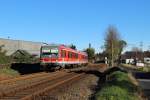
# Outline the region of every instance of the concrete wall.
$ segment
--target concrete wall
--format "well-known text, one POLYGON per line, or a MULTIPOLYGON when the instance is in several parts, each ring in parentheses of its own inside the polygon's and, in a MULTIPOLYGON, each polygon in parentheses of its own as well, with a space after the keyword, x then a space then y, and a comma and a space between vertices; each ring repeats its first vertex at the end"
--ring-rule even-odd
POLYGON ((36 42, 28 41, 18 40, 4 39, 0 38, 0 46, 4 45, 3 49, 6 50, 7 50, 7 55, 11 55, 13 53, 17 50, 20 49, 21 50, 25 50, 30 53, 33 54, 35 54, 39 56, 40 54, 40 49, 43 44, 42 42, 36 42))

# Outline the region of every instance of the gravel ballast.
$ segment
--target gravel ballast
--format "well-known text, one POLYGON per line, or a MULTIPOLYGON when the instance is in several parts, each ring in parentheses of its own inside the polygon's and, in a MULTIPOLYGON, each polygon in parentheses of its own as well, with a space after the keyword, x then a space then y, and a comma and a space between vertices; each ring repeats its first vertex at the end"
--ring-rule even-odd
POLYGON ((82 79, 79 80, 74 83, 71 84, 61 88, 60 87, 57 91, 57 89, 54 91, 50 91, 48 96, 46 97, 49 98, 50 98, 54 100, 89 100, 95 91, 95 89, 97 85, 99 78, 96 76, 91 74, 89 75, 88 75, 82 79))

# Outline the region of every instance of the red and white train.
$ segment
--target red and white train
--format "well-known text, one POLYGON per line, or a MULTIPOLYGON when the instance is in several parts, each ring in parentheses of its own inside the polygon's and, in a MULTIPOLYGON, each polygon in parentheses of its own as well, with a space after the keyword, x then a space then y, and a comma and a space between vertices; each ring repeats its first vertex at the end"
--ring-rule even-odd
POLYGON ((40 62, 43 67, 47 69, 60 68, 65 68, 65 66, 80 65, 89 63, 88 62, 88 58, 86 53, 84 52, 79 51, 72 49, 71 48, 64 45, 44 45, 46 46, 42 46, 41 49, 40 58, 40 62))

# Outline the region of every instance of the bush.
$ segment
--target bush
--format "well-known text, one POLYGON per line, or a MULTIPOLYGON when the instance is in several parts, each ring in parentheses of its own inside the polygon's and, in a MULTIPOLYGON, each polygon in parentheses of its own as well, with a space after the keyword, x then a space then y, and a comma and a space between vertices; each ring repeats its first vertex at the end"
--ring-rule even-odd
POLYGON ((127 91, 126 90, 121 88, 121 87, 113 85, 106 85, 108 86, 104 86, 106 87, 102 89, 100 93, 99 91, 96 95, 96 99, 99 100, 137 100, 139 99, 135 99, 137 98, 131 94, 127 93, 129 92, 127 91))
POLYGON ((103 85, 101 91, 99 91, 97 92, 95 98, 96 96, 96 100, 139 100, 138 96, 136 96, 138 90, 137 86, 134 85, 131 81, 127 73, 121 72, 122 71, 118 71, 114 72, 108 76, 108 80, 106 84, 103 85))
POLYGON ((129 79, 128 76, 129 75, 125 73, 120 71, 115 71, 117 72, 114 72, 108 76, 110 79, 114 79, 114 81, 118 81, 127 80, 129 79))

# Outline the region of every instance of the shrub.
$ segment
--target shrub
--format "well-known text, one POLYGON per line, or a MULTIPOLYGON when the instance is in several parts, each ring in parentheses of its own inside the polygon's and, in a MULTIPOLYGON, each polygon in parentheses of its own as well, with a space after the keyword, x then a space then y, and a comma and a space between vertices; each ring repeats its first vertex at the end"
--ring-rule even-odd
POLYGON ((128 91, 118 86, 112 85, 106 85, 108 86, 104 86, 106 87, 102 89, 100 93, 99 91, 96 95, 96 99, 99 100, 137 100, 136 97, 131 94, 128 93, 128 91))

